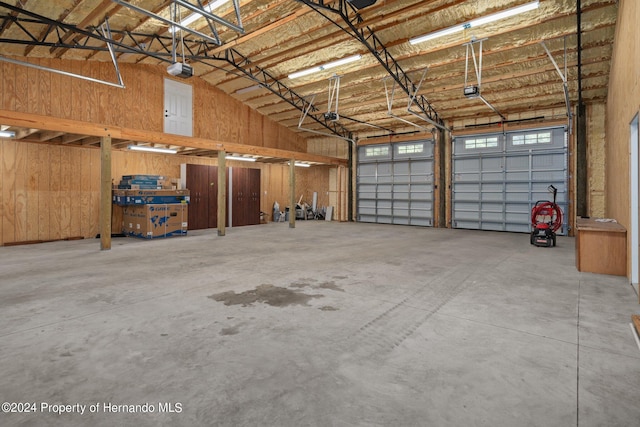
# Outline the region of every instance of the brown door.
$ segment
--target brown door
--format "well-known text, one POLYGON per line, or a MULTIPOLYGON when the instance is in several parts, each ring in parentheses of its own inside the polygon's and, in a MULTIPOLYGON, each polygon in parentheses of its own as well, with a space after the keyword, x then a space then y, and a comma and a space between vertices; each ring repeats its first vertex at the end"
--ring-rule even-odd
POLYGON ((234 168, 232 174, 232 226, 241 226, 248 225, 247 212, 247 197, 246 193, 248 185, 248 169, 244 168, 234 168))
MULTIPOLYGON (((187 178, 186 183, 187 187, 190 191, 190 202, 188 218, 188 229, 192 230, 218 227, 217 226, 218 192, 218 170, 217 166, 197 165, 187 164, 187 178)), ((226 223, 228 227, 228 216, 226 223)), ((227 195, 228 193, 228 183, 227 185, 227 195)))
POLYGON ((188 229, 192 230, 208 228, 209 223, 208 219, 209 211, 209 166, 205 165, 199 165, 187 164, 186 186, 190 191, 190 202, 188 212, 188 229))
POLYGON ((249 204, 248 211, 250 215, 249 220, 249 224, 260 224, 260 169, 249 169, 249 185, 248 189, 249 199, 249 204))
POLYGON ((232 206, 233 226, 254 225, 260 223, 260 169, 234 168, 232 175, 232 184, 233 198, 232 206))

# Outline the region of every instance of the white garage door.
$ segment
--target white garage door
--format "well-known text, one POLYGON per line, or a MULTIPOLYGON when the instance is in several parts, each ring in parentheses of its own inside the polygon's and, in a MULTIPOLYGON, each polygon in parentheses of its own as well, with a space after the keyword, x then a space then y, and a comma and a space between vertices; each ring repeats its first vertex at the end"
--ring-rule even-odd
POLYGON ((531 232, 530 215, 533 205, 540 200, 552 200, 553 196, 547 189, 551 184, 558 189, 557 201, 563 212, 563 226, 558 234, 567 234, 567 141, 565 128, 547 128, 500 134, 489 134, 458 137, 454 138, 453 159, 453 174, 452 227, 457 228, 526 232, 531 232))
POLYGON ((379 223, 432 226, 433 212, 433 140, 422 140, 403 143, 361 146, 358 153, 357 198, 357 221, 379 223))

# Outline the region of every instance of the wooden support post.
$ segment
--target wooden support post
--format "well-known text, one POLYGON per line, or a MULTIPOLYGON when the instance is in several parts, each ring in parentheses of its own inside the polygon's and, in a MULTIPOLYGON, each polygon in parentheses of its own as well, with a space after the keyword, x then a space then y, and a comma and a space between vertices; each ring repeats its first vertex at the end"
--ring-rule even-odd
POLYGON ((576 211, 576 216, 585 217, 589 216, 589 211, 587 202, 588 192, 587 155, 587 137, 586 132, 587 128, 586 109, 585 104, 579 104, 578 109, 576 135, 577 135, 576 150, 576 211))
POLYGON ((112 201, 112 180, 111 173, 112 161, 111 136, 103 136, 101 139, 101 168, 100 223, 100 246, 101 250, 111 250, 111 241, 112 201))
POLYGON ((289 183, 290 191, 289 224, 289 228, 295 228, 296 206, 295 181, 295 159, 290 159, 290 172, 289 183))
POLYGON ((446 187, 446 136, 443 130, 439 129, 436 134, 435 143, 436 153, 436 159, 435 164, 437 168, 435 172, 437 189, 436 193, 437 201, 437 221, 433 225, 440 228, 446 228, 447 224, 446 217, 447 208, 446 187))
POLYGON ((225 150, 220 150, 218 153, 218 172, 217 207, 217 220, 218 236, 225 236, 226 228, 226 177, 226 154, 225 150))

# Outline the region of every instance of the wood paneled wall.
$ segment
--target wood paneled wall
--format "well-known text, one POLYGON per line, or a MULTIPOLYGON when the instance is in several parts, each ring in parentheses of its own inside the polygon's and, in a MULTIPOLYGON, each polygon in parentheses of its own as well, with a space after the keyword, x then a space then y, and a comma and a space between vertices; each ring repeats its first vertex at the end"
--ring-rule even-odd
MULTIPOLYGON (((327 184, 328 191, 324 194, 319 193, 318 206, 334 206, 334 220, 345 221, 349 221, 348 212, 348 183, 349 171, 347 167, 333 168, 329 171, 329 180, 327 184)), ((350 142, 345 140, 333 137, 317 137, 308 140, 308 152, 316 154, 323 155, 345 159, 348 159, 348 151, 350 142)), ((352 186, 353 190, 352 199, 353 206, 355 206, 356 200, 356 175, 354 171, 352 178, 352 186)), ((357 148, 353 147, 353 167, 355 172, 356 166, 356 156, 357 148)), ((356 213, 354 208, 351 220, 356 220, 356 213)), ((312 178, 310 182, 315 182, 312 178)))
POLYGON ((0 183, 0 215, 2 223, 0 229, 0 243, 40 240, 52 240, 80 236, 89 237, 97 233, 99 213, 100 150, 41 144, 31 144, 8 140, 0 140, 0 175, 2 179, 0 183))
MULTIPOLYGON (((63 239, 75 237, 93 238, 99 231, 100 153, 98 149, 66 145, 39 144, 0 139, 0 243, 63 239)), ((0 108, 15 111, 158 132, 163 132, 164 100, 164 79, 168 77, 165 67, 140 64, 119 64, 126 89, 116 88, 76 78, 2 62, 0 66, 0 108)), ((200 79, 196 77, 181 82, 194 86, 194 136, 243 144, 303 152, 307 151, 306 137, 281 126, 200 79)), ((123 174, 154 174, 179 177, 181 163, 216 164, 217 159, 127 152, 115 150, 112 157, 112 174, 115 184, 123 174)), ((287 165, 255 163, 250 166, 261 169, 261 210, 271 215, 275 200, 283 207, 289 202, 289 169, 287 165)), ((35 64, 81 75, 115 82, 115 71, 110 63, 45 59, 29 59, 35 64)), ((319 192, 319 205, 329 205, 329 177, 332 167, 316 167, 308 169, 297 168, 297 194, 305 194, 304 198, 310 202, 313 191, 319 192)), ((115 233, 119 228, 117 210, 113 222, 115 233)), ((243 163, 229 161, 228 166, 248 167, 243 163)))
MULTIPOLYGON (((640 5, 637 0, 620 0, 619 5, 609 84, 608 98, 606 110, 606 131, 605 202, 605 215, 616 220, 630 231, 631 209, 638 209, 630 204, 630 122, 640 110, 640 33, 637 28, 640 17, 640 5)), ((631 249, 631 239, 627 238, 628 247, 627 256, 630 261, 631 249)), ((631 262, 627 262, 629 277, 631 272, 631 262)))
MULTIPOLYGON (((162 132, 164 116, 164 78, 172 78, 166 72, 166 67, 124 63, 119 65, 126 88, 122 89, 59 74, 7 63, 0 62, 0 108, 95 123, 162 132)), ((305 136, 285 128, 197 77, 179 81, 193 86, 193 136, 243 144, 306 152, 307 146, 305 136)), ((115 71, 111 63, 30 58, 29 61, 35 64, 94 78, 116 82, 115 71)))
MULTIPOLYGON (((79 237, 94 238, 99 232, 100 172, 100 149, 59 145, 28 143, 0 138, 0 245, 16 242, 53 240, 79 237)), ((112 175, 116 185, 123 174, 154 174, 179 178, 181 163, 216 165, 218 159, 211 158, 134 152, 115 150, 112 154, 112 175)), ((227 161, 227 166, 261 168, 261 211, 266 212, 272 221, 273 202, 278 201, 283 211, 289 200, 289 167, 284 164, 253 163, 249 166, 243 162, 227 161)), ((328 167, 296 168, 296 195, 304 194, 304 199, 311 203, 313 190, 319 192, 319 206, 328 205, 330 172, 337 169, 328 167)), ((121 221, 117 209, 113 209, 113 232, 119 232, 121 221)))

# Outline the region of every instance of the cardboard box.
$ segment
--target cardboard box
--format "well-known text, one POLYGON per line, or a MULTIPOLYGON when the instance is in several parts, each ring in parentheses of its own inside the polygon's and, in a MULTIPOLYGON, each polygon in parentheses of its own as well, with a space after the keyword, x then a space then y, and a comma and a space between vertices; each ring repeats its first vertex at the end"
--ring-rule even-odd
POLYGON ((168 179, 167 177, 158 175, 143 175, 137 174, 139 175, 126 175, 122 176, 121 180, 163 180, 168 179))
POLYGON ((154 204, 168 204, 179 203, 188 204, 190 201, 190 194, 189 190, 160 190, 156 189, 150 190, 141 189, 137 190, 113 189, 113 202, 120 206, 154 204))
POLYGON ((188 204, 146 204, 141 206, 130 205, 123 207, 123 234, 135 237, 150 239, 157 238, 161 238, 186 235, 188 226, 188 204))

